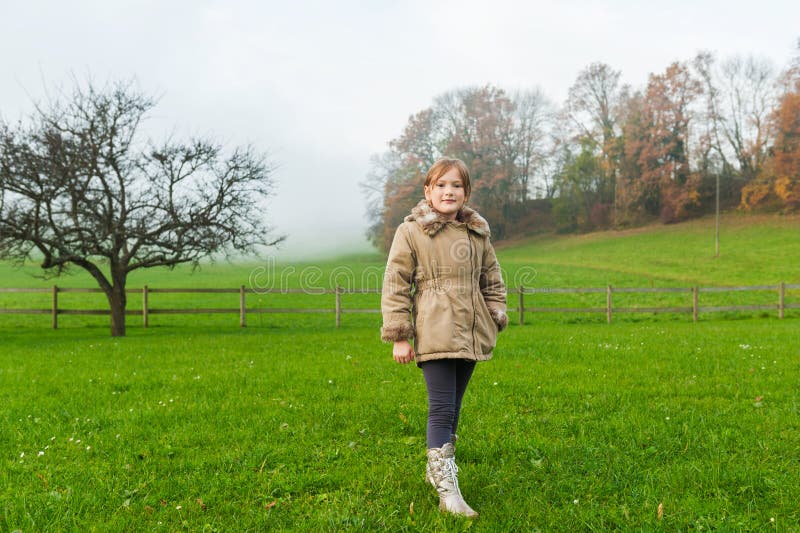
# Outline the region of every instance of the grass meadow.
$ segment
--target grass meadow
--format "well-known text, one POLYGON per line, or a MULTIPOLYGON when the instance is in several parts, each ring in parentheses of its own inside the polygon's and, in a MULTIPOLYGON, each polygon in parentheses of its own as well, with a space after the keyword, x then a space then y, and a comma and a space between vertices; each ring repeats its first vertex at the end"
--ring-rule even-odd
MULTIPOLYGON (((293 531, 297 530, 498 531, 800 531, 800 419, 798 310, 779 321, 773 312, 706 314, 695 324, 688 315, 622 315, 610 326, 603 315, 528 315, 524 327, 513 323, 501 336, 493 361, 480 364, 465 398, 458 449, 462 491, 482 517, 472 522, 440 514, 434 490, 424 483, 426 395, 419 370, 396 365, 378 338, 379 314, 344 315, 341 328, 335 328, 332 314, 265 314, 249 316, 247 329, 232 315, 152 315, 147 330, 129 316, 127 338, 109 338, 106 316, 62 316, 59 330, 50 329, 49 316, 0 315, 0 531, 293 531)), ((626 233, 536 239, 498 247, 508 285, 522 279, 526 286, 666 286, 800 283, 800 224, 796 218, 767 218, 754 227, 728 216, 720 258, 714 258, 709 221, 626 233)), ((293 265, 215 264, 191 274, 185 269, 136 273, 128 287, 237 287, 254 281, 273 288, 379 284, 380 255, 293 265)), ((150 307, 237 307, 238 295, 152 295, 150 307)), ((332 295, 248 295, 250 307, 333 307, 332 295)), ((17 269, 0 264, 2 287, 47 286, 54 282, 31 278, 34 266, 17 269)), ((0 307, 49 307, 49 295, 0 294, 0 307)), ((62 307, 93 308, 103 305, 101 295, 67 294, 60 297, 62 307)), ((344 307, 377 307, 377 295, 345 295, 344 307)), ((63 287, 94 286, 84 275, 56 280, 63 287)), ((719 298, 751 300, 775 295, 732 293, 719 298)), ((547 295, 555 306, 565 304, 572 295, 547 295)), ((588 306, 593 295, 576 295, 588 306)), ((800 301, 796 291, 786 301, 800 301)))

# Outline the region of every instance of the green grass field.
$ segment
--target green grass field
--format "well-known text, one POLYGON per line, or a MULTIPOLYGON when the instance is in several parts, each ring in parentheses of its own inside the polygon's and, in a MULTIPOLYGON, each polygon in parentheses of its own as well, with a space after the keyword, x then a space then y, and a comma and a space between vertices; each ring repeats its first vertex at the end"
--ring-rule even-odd
MULTIPOLYGON (((780 322, 772 313, 710 314, 695 325, 688 316, 630 315, 608 326, 603 317, 543 315, 524 326, 512 325, 501 336, 494 361, 479 365, 465 400, 458 450, 462 491, 482 517, 473 523, 439 514, 434 491, 424 483, 425 388, 417 368, 396 366, 378 337, 379 315, 345 315, 341 329, 335 329, 332 315, 261 315, 249 317, 247 328, 239 328, 236 315, 154 316, 146 330, 131 316, 127 338, 109 338, 106 317, 61 317, 59 331, 50 329, 48 316, 0 315, 0 531, 117 531, 408 530, 561 531, 651 530, 800 531, 800 495, 799 340, 796 312, 780 322)), ((537 286, 629 286, 800 282, 796 268, 800 255, 797 219, 775 218, 723 235, 723 254, 715 260, 708 221, 636 232, 532 240, 499 250, 507 280, 530 266, 537 286)), ((191 277, 186 270, 142 272, 128 285, 234 287, 245 284, 256 265, 208 265, 191 277)), ((302 273, 317 268, 317 285, 332 279, 370 280, 381 267, 379 255, 275 268, 289 286, 300 286, 302 273)), ((331 295, 253 295, 252 306, 317 306, 331 295)), ((1 265, 2 286, 48 286, 25 272, 1 265)), ((35 307, 36 295, 1 295, 0 306, 35 307)), ((61 300, 77 307, 97 307, 94 295, 65 294, 61 300)), ((376 295, 345 299, 353 308, 378 304, 376 295)), ((84 276, 57 280, 62 286, 93 286, 84 276)), ((150 305, 191 305, 174 296, 150 305)), ((219 296, 202 297, 200 305, 220 305, 219 296)))

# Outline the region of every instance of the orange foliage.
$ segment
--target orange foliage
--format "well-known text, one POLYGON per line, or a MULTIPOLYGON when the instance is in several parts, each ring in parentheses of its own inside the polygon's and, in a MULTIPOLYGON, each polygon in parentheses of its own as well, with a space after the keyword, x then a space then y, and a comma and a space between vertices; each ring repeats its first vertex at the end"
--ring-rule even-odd
POLYGON ((800 209, 800 78, 782 97, 772 118, 773 126, 776 130, 775 143, 771 152, 771 157, 755 180, 742 188, 741 207, 746 210, 766 207, 776 204, 790 211, 800 209))
POLYGON ((800 91, 795 91, 787 94, 782 98, 777 113, 778 135, 774 152, 774 173, 775 177, 774 190, 776 194, 786 205, 787 209, 794 210, 800 208, 800 91))

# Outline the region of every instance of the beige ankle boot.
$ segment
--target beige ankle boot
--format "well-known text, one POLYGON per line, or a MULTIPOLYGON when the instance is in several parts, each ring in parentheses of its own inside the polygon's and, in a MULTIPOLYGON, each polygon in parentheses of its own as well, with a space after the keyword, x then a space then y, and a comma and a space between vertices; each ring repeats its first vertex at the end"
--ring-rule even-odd
MULTIPOLYGON (((431 469, 432 461, 429 460, 426 466, 426 472, 425 479, 435 487, 436 486, 433 480, 431 469)), ((453 456, 455 453, 455 445, 458 438, 457 434, 451 434, 450 442, 453 446, 453 456)))
POLYGON ((478 514, 465 502, 459 488, 457 475, 458 468, 455 462, 453 444, 449 441, 440 448, 431 448, 427 450, 428 463, 426 469, 426 480, 435 487, 439 495, 440 501, 439 506, 440 510, 469 518, 477 518, 478 514))

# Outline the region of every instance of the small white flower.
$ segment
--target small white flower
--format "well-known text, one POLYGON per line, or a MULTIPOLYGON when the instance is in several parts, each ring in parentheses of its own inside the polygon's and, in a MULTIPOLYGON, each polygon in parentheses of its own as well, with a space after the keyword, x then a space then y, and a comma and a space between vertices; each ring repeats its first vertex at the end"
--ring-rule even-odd
POLYGON ((577 505, 579 502, 579 500, 578 499, 574 499, 573 502, 573 504, 577 505))
POLYGON ((22 452, 20 454, 20 458, 24 458, 25 454, 26 453, 22 452))
POLYGON ((39 457, 43 456, 45 453, 45 452, 40 450, 37 455, 39 457))
POLYGON ((176 508, 176 510, 181 510, 182 508, 182 506, 181 505, 177 505, 176 508))
POLYGON ((91 448, 91 446, 86 446, 86 451, 89 451, 91 448))

